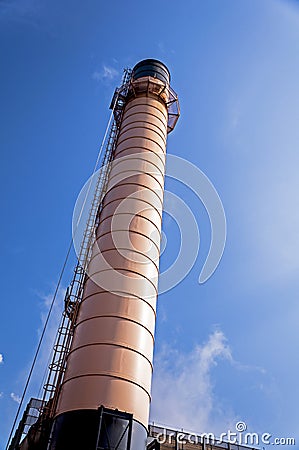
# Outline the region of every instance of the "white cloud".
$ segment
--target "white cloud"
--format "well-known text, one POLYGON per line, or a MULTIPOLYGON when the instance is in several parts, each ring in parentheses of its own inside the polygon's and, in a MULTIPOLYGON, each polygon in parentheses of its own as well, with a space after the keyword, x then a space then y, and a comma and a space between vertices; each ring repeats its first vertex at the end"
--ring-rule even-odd
POLYGON ((162 54, 165 54, 166 53, 165 46, 164 42, 160 41, 157 45, 159 50, 162 54))
POLYGON ((19 404, 20 404, 21 400, 21 397, 16 394, 12 392, 10 395, 11 399, 19 404))
POLYGON ((3 398, 4 394, 3 392, 0 392, 0 399, 3 398))
MULTIPOLYGON (((26 398, 31 397, 36 397, 44 393, 38 394, 42 389, 44 382, 44 377, 47 372, 51 357, 56 334, 58 329, 63 309, 63 302, 65 294, 65 288, 59 288, 56 299, 43 341, 27 391, 26 398)), ((54 292, 47 295, 37 293, 41 300, 40 311, 41 326, 37 331, 39 340, 52 300, 54 292)), ((28 373, 31 362, 30 360, 22 370, 18 377, 24 380, 28 373)), ((21 398, 15 393, 11 392, 10 396, 13 401, 20 403, 21 398)))
POLYGON ((168 56, 169 53, 174 54, 175 54, 175 50, 173 48, 169 48, 168 44, 166 45, 163 41, 159 41, 157 44, 158 49, 161 55, 165 56, 166 55, 168 56))
POLYGON ((92 78, 97 81, 98 81, 102 80, 102 76, 101 72, 96 71, 92 74, 92 78))
POLYGON ((3 364, 4 362, 3 354, 0 353, 0 364, 3 364))
POLYGON ((235 240, 238 244, 238 252, 244 254, 242 264, 247 264, 247 278, 250 271, 253 282, 264 283, 283 282, 295 279, 299 268, 299 219, 297 194, 299 187, 297 168, 299 163, 298 150, 299 131, 298 126, 298 106, 299 98, 296 72, 292 69, 299 64, 298 54, 293 49, 293 43, 299 40, 299 9, 294 7, 295 2, 272 2, 274 9, 276 28, 268 31, 268 39, 259 38, 263 43, 256 58, 248 68, 248 75, 235 86, 229 108, 228 120, 231 119, 229 138, 229 151, 234 150, 232 160, 231 180, 235 180, 234 192, 230 199, 234 198, 233 213, 228 220, 236 225, 235 240), (278 46, 269 36, 277 36, 277 26, 281 26, 278 46))
MULTIPOLYGON (((280 168, 274 168, 271 174, 265 173, 263 180, 257 180, 257 192, 253 206, 255 215, 251 223, 252 227, 252 238, 256 244, 255 248, 259 250, 257 256, 259 261, 258 268, 264 279, 283 278, 296 276, 299 268, 298 252, 299 248, 299 214, 297 206, 298 201, 297 194, 299 187, 299 183, 296 171, 289 167, 281 161, 280 168)), ((294 157, 293 162, 295 168, 297 163, 294 157)))
POLYGON ((45 12, 44 13, 45 2, 41 0, 2 0, 0 3, 0 20, 13 21, 22 24, 30 26, 37 29, 41 29, 41 20, 44 16, 45 12))
POLYGON ((235 130, 239 127, 241 118, 241 109, 239 101, 235 101, 232 105, 229 111, 228 116, 228 121, 229 119, 228 126, 229 130, 232 132, 237 131, 235 130))
POLYGON ((205 344, 196 346, 194 350, 188 354, 182 354, 175 350, 166 347, 156 358, 152 394, 151 420, 156 423, 198 432, 209 432, 220 433, 235 419, 226 412, 222 411, 214 394, 211 376, 211 371, 219 359, 224 359, 233 362, 230 348, 222 331, 216 330, 210 335, 208 340, 205 344))
POLYGON ((119 76, 119 72, 114 68, 110 66, 103 64, 103 67, 101 71, 96 71, 92 74, 92 78, 97 81, 111 81, 115 79, 115 78, 119 76))
POLYGON ((109 66, 105 66, 104 64, 103 69, 103 76, 104 78, 113 79, 118 75, 118 71, 115 69, 109 66))

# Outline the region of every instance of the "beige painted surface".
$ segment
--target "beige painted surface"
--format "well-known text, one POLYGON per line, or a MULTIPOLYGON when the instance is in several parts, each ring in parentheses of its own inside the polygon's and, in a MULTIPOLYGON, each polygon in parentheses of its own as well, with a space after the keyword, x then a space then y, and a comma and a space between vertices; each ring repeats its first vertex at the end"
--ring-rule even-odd
POLYGON ((151 96, 141 95, 130 100, 126 105, 111 171, 89 267, 90 278, 86 282, 66 371, 60 394, 56 415, 67 411, 85 409, 97 409, 100 405, 133 413, 134 418, 147 427, 149 413, 156 303, 158 276, 164 177, 165 149, 167 134, 167 109, 163 101, 151 96))

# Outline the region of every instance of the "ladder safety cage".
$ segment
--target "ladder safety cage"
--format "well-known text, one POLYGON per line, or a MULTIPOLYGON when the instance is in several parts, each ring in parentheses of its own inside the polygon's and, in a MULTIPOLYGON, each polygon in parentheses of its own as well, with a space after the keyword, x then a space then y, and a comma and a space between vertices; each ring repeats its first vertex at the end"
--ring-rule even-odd
POLYGON ((106 190, 112 160, 118 136, 121 119, 125 102, 125 98, 129 84, 131 73, 130 69, 125 68, 121 88, 115 90, 111 105, 114 117, 109 132, 97 179, 85 229, 84 232, 72 280, 66 291, 64 301, 64 309, 56 337, 53 349, 51 362, 49 366, 48 374, 44 386, 44 394, 42 400, 44 406, 41 410, 41 423, 52 418, 55 412, 58 398, 59 388, 62 382, 66 366, 66 361, 71 345, 73 336, 73 332, 79 308, 82 299, 84 284, 87 276, 86 272, 95 238, 95 233, 98 223, 103 200, 106 190))

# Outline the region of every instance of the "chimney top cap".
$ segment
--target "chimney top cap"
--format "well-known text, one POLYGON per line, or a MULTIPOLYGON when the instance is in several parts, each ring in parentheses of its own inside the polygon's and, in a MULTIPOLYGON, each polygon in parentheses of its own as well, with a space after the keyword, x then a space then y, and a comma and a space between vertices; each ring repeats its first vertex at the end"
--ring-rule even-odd
POLYGON ((151 76, 156 78, 162 81, 166 84, 170 84, 170 73, 168 69, 165 64, 158 60, 154 59, 146 59, 137 63, 134 67, 132 73, 132 79, 136 79, 147 76, 151 76))

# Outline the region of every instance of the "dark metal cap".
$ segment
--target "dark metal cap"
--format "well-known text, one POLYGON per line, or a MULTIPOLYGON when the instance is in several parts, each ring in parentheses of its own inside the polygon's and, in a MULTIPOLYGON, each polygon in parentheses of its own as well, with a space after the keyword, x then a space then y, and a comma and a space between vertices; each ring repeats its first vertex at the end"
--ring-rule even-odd
POLYGON ((166 84, 170 84, 170 73, 168 69, 161 61, 154 59, 145 59, 136 64, 132 72, 132 78, 137 79, 142 77, 149 76, 156 78, 162 81, 166 84))

